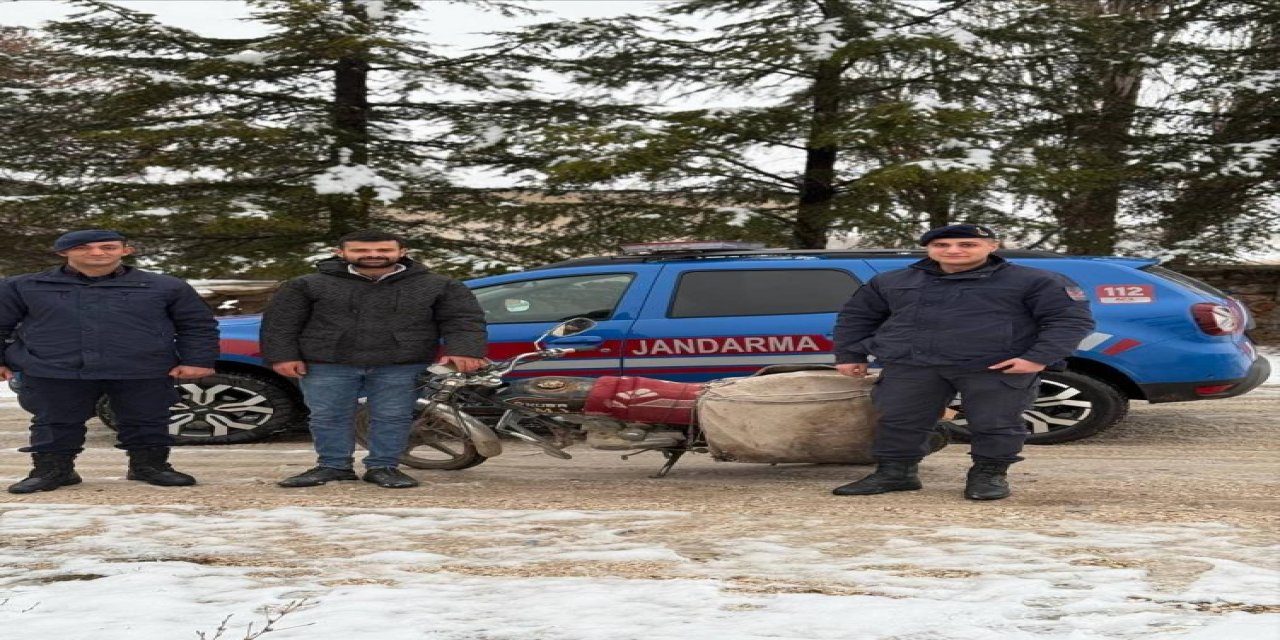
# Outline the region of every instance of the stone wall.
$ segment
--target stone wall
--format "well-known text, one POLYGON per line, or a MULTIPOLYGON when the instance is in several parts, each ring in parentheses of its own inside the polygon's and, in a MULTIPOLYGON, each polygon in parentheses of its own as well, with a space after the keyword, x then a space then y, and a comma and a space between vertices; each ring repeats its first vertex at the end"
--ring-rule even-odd
POLYGON ((1257 324, 1256 328, 1248 333, 1256 343, 1270 345, 1280 345, 1280 265, 1220 265, 1216 266, 1188 266, 1174 268, 1179 272, 1203 281, 1230 294, 1248 306, 1257 324))

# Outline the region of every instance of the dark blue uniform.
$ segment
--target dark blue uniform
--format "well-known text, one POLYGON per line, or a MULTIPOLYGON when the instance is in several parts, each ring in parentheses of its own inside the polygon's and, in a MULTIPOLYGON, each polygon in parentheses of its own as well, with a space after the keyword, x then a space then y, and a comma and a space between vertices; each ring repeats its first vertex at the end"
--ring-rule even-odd
POLYGON ((927 453, 929 436, 951 398, 960 391, 972 435, 972 456, 977 461, 1009 463, 1017 461, 1027 433, 1020 414, 1032 404, 1038 387, 1039 374, 1005 374, 986 367, 1011 358, 1021 358, 1051 367, 1058 366, 1095 327, 1086 299, 1075 282, 1057 273, 1011 264, 993 255, 983 267, 948 275, 931 259, 922 260, 905 269, 878 275, 853 295, 838 316, 834 337, 836 363, 866 363, 871 355, 884 369, 871 397, 882 417, 872 454, 881 461, 919 461, 927 453))
POLYGON ((97 399, 105 393, 110 399, 120 427, 121 449, 136 450, 167 447, 173 442, 168 430, 169 408, 178 398, 168 371, 179 365, 212 368, 219 352, 216 317, 191 286, 177 278, 124 267, 112 275, 89 278, 60 266, 45 271, 11 277, 0 282, 0 344, 13 337, 0 356, 0 364, 23 374, 20 404, 34 415, 30 446, 20 450, 36 453, 78 454, 83 448, 86 420, 93 416, 97 399))

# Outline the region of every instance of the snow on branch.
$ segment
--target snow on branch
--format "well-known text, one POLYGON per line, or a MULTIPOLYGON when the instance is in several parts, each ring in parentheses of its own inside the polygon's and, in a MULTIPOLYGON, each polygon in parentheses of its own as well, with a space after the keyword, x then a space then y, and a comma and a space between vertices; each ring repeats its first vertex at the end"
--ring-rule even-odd
POLYGON ((370 166, 361 164, 347 164, 346 160, 350 154, 345 152, 343 164, 336 165, 313 177, 312 182, 317 193, 322 195, 341 194, 354 194, 367 187, 373 190, 375 198, 389 203, 402 197, 403 191, 400 185, 381 176, 370 166))

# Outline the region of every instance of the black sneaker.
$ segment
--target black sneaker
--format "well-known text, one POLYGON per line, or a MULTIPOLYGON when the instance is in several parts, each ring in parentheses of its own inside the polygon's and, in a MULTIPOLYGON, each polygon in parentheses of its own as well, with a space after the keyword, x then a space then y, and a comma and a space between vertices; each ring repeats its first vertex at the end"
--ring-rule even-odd
POLYGON ((396 468, 371 468, 366 471, 362 479, 367 482, 373 483, 385 488, 409 488, 419 486, 419 482, 415 479, 396 468))
POLYGON ((325 484, 331 481, 352 481, 360 479, 352 469, 341 469, 321 466, 317 466, 302 473, 277 482, 278 486, 292 488, 317 486, 325 484))
POLYGON ((964 497, 971 500, 997 500, 1005 498, 1012 494, 1007 480, 1008 463, 984 462, 976 462, 968 471, 966 485, 964 491, 964 497))

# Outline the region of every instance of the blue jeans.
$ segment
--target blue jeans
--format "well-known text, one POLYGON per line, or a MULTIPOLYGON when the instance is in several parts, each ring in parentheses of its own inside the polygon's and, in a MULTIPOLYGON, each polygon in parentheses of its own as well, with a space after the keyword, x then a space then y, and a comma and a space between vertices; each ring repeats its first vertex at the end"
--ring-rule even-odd
POLYGON ((358 408, 358 398, 366 397, 369 415, 368 455, 362 461, 366 468, 394 468, 406 446, 411 430, 417 396, 416 379, 428 364, 365 366, 315 363, 307 363, 307 374, 300 379, 300 386, 310 413, 310 428, 319 465, 339 469, 352 469, 355 446, 354 418, 358 408))

